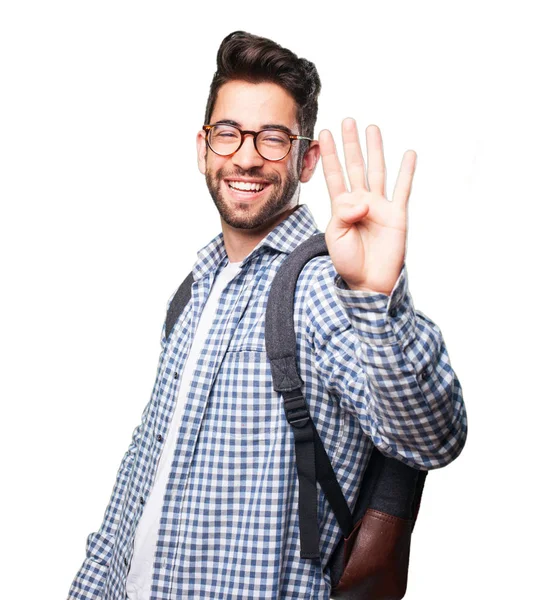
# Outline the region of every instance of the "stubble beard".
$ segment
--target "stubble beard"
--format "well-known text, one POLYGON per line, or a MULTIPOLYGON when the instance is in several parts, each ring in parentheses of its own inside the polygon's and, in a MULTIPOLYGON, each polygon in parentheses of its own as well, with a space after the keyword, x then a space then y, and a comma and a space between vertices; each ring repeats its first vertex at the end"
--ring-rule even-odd
POLYGON ((261 228, 286 209, 291 207, 291 200, 295 197, 299 184, 299 180, 289 168, 287 172, 287 176, 283 183, 279 178, 269 178, 259 173, 249 172, 240 175, 246 177, 269 179, 272 184, 272 190, 263 203, 256 202, 252 203, 236 203, 224 198, 222 188, 227 185, 223 179, 228 176, 219 171, 214 173, 207 168, 205 176, 208 189, 214 203, 223 221, 231 227, 239 229, 252 229, 261 228))

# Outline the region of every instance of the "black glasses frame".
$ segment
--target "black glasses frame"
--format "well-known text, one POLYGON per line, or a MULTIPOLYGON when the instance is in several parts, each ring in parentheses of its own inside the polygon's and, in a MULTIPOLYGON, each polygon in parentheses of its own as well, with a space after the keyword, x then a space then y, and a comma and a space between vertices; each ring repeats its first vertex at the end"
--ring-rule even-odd
POLYGON ((270 159, 263 156, 257 147, 257 137, 260 133, 264 133, 268 131, 272 131, 272 129, 267 129, 259 131, 243 130, 236 126, 224 123, 217 123, 212 125, 208 124, 203 125, 203 129, 206 133, 206 141, 212 152, 220 156, 230 156, 239 151, 243 144, 246 136, 248 134, 252 135, 254 146, 259 155, 265 160, 276 162, 282 160, 288 156, 292 148, 292 142, 296 140, 301 140, 316 141, 311 138, 295 134, 291 134, 279 129, 274 130, 287 135, 290 139, 290 144, 287 153, 282 157, 278 159, 270 159), (221 126, 232 127, 240 132, 241 138, 240 143, 236 150, 228 154, 220 154, 213 149, 209 141, 209 131, 214 127, 219 125, 221 126))

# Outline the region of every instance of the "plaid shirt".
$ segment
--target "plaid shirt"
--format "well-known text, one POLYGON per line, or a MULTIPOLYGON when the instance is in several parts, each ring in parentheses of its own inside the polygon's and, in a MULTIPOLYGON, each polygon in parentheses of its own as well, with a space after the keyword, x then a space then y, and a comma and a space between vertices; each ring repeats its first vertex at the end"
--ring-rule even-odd
MULTIPOLYGON (((307 205, 302 205, 272 230, 242 262, 240 270, 223 291, 215 319, 195 369, 164 500, 154 566, 152 598, 158 600, 189 598, 329 599, 331 584, 326 564, 342 534, 323 493, 319 489, 318 514, 321 536, 321 560, 301 559, 297 506, 298 490, 293 433, 285 417, 282 397, 274 391, 265 348, 264 319, 270 285, 282 261, 299 243, 319 232, 307 205)), ((314 258, 305 266, 298 280, 294 310, 300 372, 310 412, 350 508, 354 506, 371 445, 415 468, 432 469, 447 465, 459 455, 465 443, 467 425, 461 387, 450 363, 440 329, 423 313, 415 310, 408 290, 405 264, 390 296, 348 289, 327 255, 314 258)), ((222 232, 197 253, 191 299, 168 338, 162 330, 160 359, 152 395, 117 473, 116 482, 100 529, 87 537, 86 557, 71 586, 68 598, 75 600, 95 599, 122 600, 126 598, 125 586, 137 524, 154 479, 156 467, 175 407, 180 379, 198 320, 218 270, 228 263, 222 232)))

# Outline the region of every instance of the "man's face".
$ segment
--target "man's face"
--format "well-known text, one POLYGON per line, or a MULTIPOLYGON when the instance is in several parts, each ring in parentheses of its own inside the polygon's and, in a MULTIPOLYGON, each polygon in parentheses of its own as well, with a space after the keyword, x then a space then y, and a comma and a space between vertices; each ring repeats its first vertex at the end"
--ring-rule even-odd
MULTIPOLYGON (((199 163, 200 169, 205 175, 208 189, 223 221, 233 228, 250 230, 267 226, 276 216, 295 205, 299 182, 299 177, 295 167, 298 149, 295 141, 287 157, 279 161, 268 161, 261 157, 254 147, 253 136, 247 135, 240 149, 232 155, 226 157, 217 155, 209 149, 205 150, 205 141, 198 138, 199 163), (236 191, 231 186, 237 179, 264 183, 264 189, 257 193, 236 191)), ((229 81, 220 88, 210 121, 212 125, 221 120, 231 120, 241 129, 259 131, 265 125, 284 125, 294 133, 299 133, 296 121, 296 107, 294 99, 280 86, 267 82, 254 84, 241 81, 229 81)))

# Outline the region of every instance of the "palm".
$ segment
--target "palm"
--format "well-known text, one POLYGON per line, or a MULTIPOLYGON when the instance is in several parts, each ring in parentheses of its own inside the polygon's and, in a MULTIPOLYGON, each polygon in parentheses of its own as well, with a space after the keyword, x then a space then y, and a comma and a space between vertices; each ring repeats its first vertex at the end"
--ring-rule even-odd
POLYGON ((343 123, 343 135, 347 170, 351 186, 351 192, 346 187, 342 171, 331 133, 320 133, 320 145, 324 172, 332 204, 332 217, 325 234, 328 250, 336 270, 351 288, 390 293, 399 274, 405 257, 407 229, 407 204, 415 167, 415 152, 409 151, 405 153, 392 201, 385 198, 385 170, 380 132, 376 125, 367 128, 368 161, 367 180, 355 122, 346 119, 343 123))

